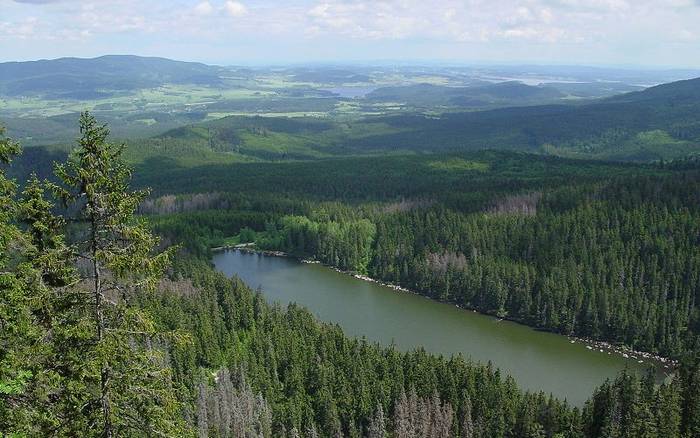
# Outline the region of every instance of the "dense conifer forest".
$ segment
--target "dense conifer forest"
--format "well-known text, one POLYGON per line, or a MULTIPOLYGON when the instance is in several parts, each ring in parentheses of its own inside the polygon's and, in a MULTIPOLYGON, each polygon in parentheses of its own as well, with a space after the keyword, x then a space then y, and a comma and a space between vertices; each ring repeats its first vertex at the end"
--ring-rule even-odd
MULTIPOLYGON (((245 165, 232 172, 211 168, 201 180, 198 171, 177 170, 164 183, 167 191, 231 188, 236 191, 160 197, 142 206, 158 231, 172 239, 181 238, 192 253, 204 255, 233 235, 239 243, 252 241, 261 249, 279 250, 412 289, 430 297, 568 335, 595 338, 673 357, 694 348, 700 321, 698 305, 700 253, 699 171, 694 161, 652 166, 635 166, 575 161, 502 152, 481 152, 467 155, 329 160, 314 164, 304 163, 245 165), (173 187, 177 181, 187 181, 187 187, 173 187)), ((146 179, 157 187, 158 180, 146 179)))
MULTIPOLYGON (((129 188, 133 173, 123 160, 124 148, 107 142, 107 130, 85 113, 77 148, 49 181, 32 178, 20 187, 1 173, 3 210, 1 220, 0 297, 0 432, 14 436, 248 436, 407 437, 418 436, 503 437, 694 437, 700 435, 700 362, 697 357, 699 264, 698 167, 694 160, 652 165, 613 164, 492 151, 455 154, 333 159, 310 163, 256 163, 233 166, 136 168, 135 187, 153 186, 154 197, 129 188), (260 249, 276 249, 409 287, 425 295, 550 330, 611 341, 677 358, 681 363, 672 381, 656 387, 653 377, 625 373, 601 386, 581 408, 541 393, 527 393, 491 365, 472 363, 460 357, 439 357, 420 350, 405 352, 346 337, 337 326, 319 322, 304 308, 274 306, 237 279, 228 279, 208 265, 212 246, 253 241, 260 249)), ((16 143, 2 135, 0 157, 8 164, 20 150, 16 143)))

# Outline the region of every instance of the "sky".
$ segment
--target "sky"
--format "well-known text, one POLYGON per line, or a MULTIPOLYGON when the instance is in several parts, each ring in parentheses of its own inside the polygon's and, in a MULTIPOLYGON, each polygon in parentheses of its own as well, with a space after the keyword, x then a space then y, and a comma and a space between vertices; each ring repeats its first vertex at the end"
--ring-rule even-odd
POLYGON ((0 61, 47 59, 68 56, 91 57, 109 54, 129 54, 164 57, 226 65, 307 63, 312 62, 437 62, 473 64, 487 63, 672 67, 700 67, 700 0, 305 0, 0 0, 0 61))

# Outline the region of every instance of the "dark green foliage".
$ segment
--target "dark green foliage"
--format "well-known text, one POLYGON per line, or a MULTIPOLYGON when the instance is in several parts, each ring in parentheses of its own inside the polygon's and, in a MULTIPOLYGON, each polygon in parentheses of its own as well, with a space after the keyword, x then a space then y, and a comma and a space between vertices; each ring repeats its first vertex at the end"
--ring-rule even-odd
MULTIPOLYGON (((513 434, 519 421, 516 413, 532 405, 530 421, 539 424, 549 434, 580 428, 578 414, 564 405, 541 394, 525 394, 517 390, 512 379, 505 379, 492 367, 472 364, 461 358, 442 358, 429 355, 422 351, 403 353, 345 337, 337 326, 318 323, 308 311, 292 305, 286 310, 268 306, 261 295, 253 292, 237 280, 229 280, 200 262, 183 260, 176 268, 177 275, 194 281, 190 285, 174 283, 143 304, 169 329, 178 329, 193 334, 194 346, 175 349, 172 353, 172 364, 179 379, 189 386, 202 365, 210 370, 225 366, 234 370, 242 366, 252 388, 262 393, 273 411, 273 430, 304 430, 313 426, 324 436, 330 436, 337 427, 347 437, 351 430, 364 431, 377 426, 378 405, 389 419, 404 392, 413 393, 427 402, 435 397, 441 401, 430 404, 438 416, 438 403, 448 403, 455 424, 462 424, 460 414, 466 410, 463 404, 470 400, 470 416, 479 420, 484 436, 504 436, 513 434)), ((442 405, 439 414, 446 418, 447 405, 442 405)), ((444 427, 457 431, 451 420, 444 427)), ((385 427, 390 428, 390 421, 385 421, 385 427)))
MULTIPOLYGON (((311 430, 328 437, 341 433, 345 436, 382 436, 382 429, 395 437, 428 436, 501 437, 692 437, 697 413, 697 362, 689 359, 678 378, 657 388, 651 375, 642 379, 624 372, 617 380, 602 385, 581 411, 542 394, 530 394, 519 391, 512 379, 503 377, 489 365, 475 365, 458 357, 448 358, 436 357, 419 350, 405 353, 345 337, 337 326, 317 322, 309 312, 292 304, 286 309, 268 305, 260 293, 255 293, 236 279, 230 280, 215 272, 203 261, 185 257, 177 262, 173 276, 179 280, 166 283, 157 294, 143 299, 142 304, 167 329, 190 333, 194 343, 172 349, 171 356, 176 378, 191 389, 193 394, 209 394, 221 390, 219 382, 208 389, 196 384, 202 369, 217 370, 224 366, 237 376, 243 376, 249 388, 236 393, 235 397, 251 397, 258 391, 272 410, 272 431, 277 436, 284 430, 311 430)), ((212 429, 211 407, 198 421, 212 429)), ((262 408, 251 410, 251 422, 258 416, 266 411, 262 408)), ((239 419, 237 425, 248 424, 239 419)))
POLYGON ((41 147, 31 147, 29 148, 24 148, 21 155, 16 158, 8 169, 8 175, 15 179, 20 184, 22 184, 30 179, 34 175, 41 179, 53 178, 53 166, 55 162, 64 162, 67 158, 68 154, 60 150, 54 150, 41 147))
POLYGON ((672 168, 594 163, 503 152, 487 151, 469 154, 357 158, 306 163, 254 164, 175 170, 172 177, 146 179, 164 191, 207 190, 224 187, 233 193, 218 195, 230 204, 217 211, 185 212, 153 219, 158 230, 173 239, 182 236, 193 253, 206 254, 206 246, 218 246, 224 237, 235 236, 243 226, 258 232, 255 239, 260 248, 280 250, 405 286, 431 297, 562 333, 603 339, 673 356, 680 354, 697 334, 700 312, 696 308, 700 260, 696 237, 700 234, 700 177, 689 163, 672 168))
MULTIPOLYGON (((79 147, 69 161, 55 169, 61 185, 44 183, 33 177, 28 183, 19 202, 7 197, 8 214, 0 219, 3 246, 2 297, 0 304, 0 323, 3 344, 0 368, 0 433, 23 436, 140 436, 155 434, 186 434, 188 430, 176 389, 173 384, 160 342, 178 343, 179 338, 159 331, 148 315, 132 304, 135 296, 155 287, 170 253, 154 253, 157 240, 133 215, 144 194, 129 192, 130 171, 120 158, 122 148, 106 142, 107 130, 86 113, 81 120, 81 137, 79 147), (46 198, 47 186, 66 204, 66 218, 55 215, 56 206, 46 198)), ((0 151, 4 161, 14 146, 3 138, 0 151)))
MULTIPOLYGON (((286 309, 268 305, 261 294, 212 270, 206 259, 210 244, 233 233, 305 256, 314 255, 332 264, 406 284, 437 298, 462 303, 557 330, 598 332, 600 336, 673 353, 691 350, 698 321, 698 173, 686 162, 679 171, 608 165, 491 152, 465 156, 407 157, 370 169, 394 171, 371 175, 364 195, 348 181, 359 172, 327 163, 327 173, 339 173, 346 203, 320 201, 335 189, 314 186, 299 176, 275 175, 270 186, 248 193, 165 196, 149 203, 128 188, 129 170, 120 159, 122 148, 106 143, 107 130, 85 114, 80 147, 67 164, 57 169, 62 186, 51 185, 69 204, 70 238, 64 238, 65 224, 45 196, 46 184, 32 178, 17 203, 13 185, 0 173, 3 208, 0 224, 0 327, 0 432, 30 435, 187 436, 195 426, 202 436, 299 436, 401 437, 420 436, 504 437, 694 437, 700 432, 699 361, 689 353, 672 383, 656 388, 652 379, 625 374, 601 387, 581 411, 546 395, 525 393, 491 366, 431 355, 421 350, 402 352, 346 337, 337 326, 317 322, 309 312, 292 304, 286 309), (159 231, 175 241, 181 235, 190 254, 180 254, 167 279, 158 280, 169 253, 154 253, 157 240, 134 214, 140 203, 159 231), (411 197, 396 199, 380 182, 403 188, 411 197), (408 163, 421 171, 414 175, 400 166, 408 163), (450 183, 456 192, 440 195, 450 183), (614 169, 620 178, 604 177, 614 169)), ((3 137, 0 142, 0 158, 7 162, 18 148, 3 137)), ((181 179, 178 189, 199 187, 190 179, 181 179)))
MULTIPOLYGON (((43 333, 35 327, 29 305, 32 297, 33 277, 37 276, 30 263, 22 263, 17 253, 30 246, 28 240, 13 223, 17 213, 17 204, 14 197, 16 189, 15 183, 6 177, 5 168, 20 151, 19 145, 5 136, 4 128, 0 127, 0 184, 0 249, 0 430, 8 429, 8 420, 21 402, 20 400, 34 374, 31 364, 26 362, 26 358, 35 353, 33 346, 43 333)), ((27 417, 31 416, 31 412, 17 412, 18 421, 26 421, 27 417)))
POLYGON ((697 134, 698 93, 700 78, 662 85, 643 91, 584 105, 559 105, 512 108, 480 112, 446 114, 438 118, 409 115, 377 118, 374 122, 384 122, 402 131, 347 141, 346 147, 367 150, 384 150, 396 148, 429 151, 463 149, 482 149, 492 147, 559 154, 570 156, 604 158, 635 161, 645 161, 681 157, 690 153, 697 153, 700 140, 697 134))
POLYGON ((442 209, 420 210, 377 218, 377 232, 370 272, 375 277, 407 286, 432 297, 563 333, 609 340, 642 349, 678 356, 696 335, 692 321, 697 317, 696 299, 699 286, 700 251, 697 244, 700 228, 697 193, 700 188, 698 175, 657 179, 634 179, 574 190, 562 189, 545 194, 532 213, 524 213, 526 198, 507 198, 501 201, 505 208, 512 203, 511 211, 488 210, 484 213, 464 215, 442 209))
POLYGON ((566 159, 513 152, 488 150, 476 152, 452 154, 398 155, 393 156, 341 158, 282 163, 251 163, 208 165, 193 167, 180 165, 166 157, 155 157, 138 166, 135 181, 136 185, 152 187, 155 195, 216 192, 253 193, 282 193, 332 201, 394 201, 398 198, 430 197, 445 200, 451 207, 463 210, 477 210, 483 208, 494 194, 556 186, 575 180, 583 182, 596 180, 614 175, 629 175, 664 172, 652 166, 636 166, 628 164, 566 159))
POLYGON ((592 398, 586 405, 583 414, 586 424, 585 433, 587 437, 615 438, 620 437, 640 438, 665 437, 675 438, 696 436, 696 432, 684 429, 692 428, 692 422, 681 420, 680 392, 690 390, 686 382, 677 382, 672 385, 663 385, 657 389, 654 384, 654 379, 651 375, 641 379, 634 375, 623 372, 614 382, 607 382, 597 389, 592 398))
POLYGON ((109 131, 87 112, 81 116, 79 145, 67 162, 56 166, 56 173, 61 185, 52 185, 53 190, 70 210, 77 212, 69 218, 76 227, 70 243, 70 260, 83 269, 78 270, 81 279, 79 297, 70 310, 75 320, 67 345, 57 346, 67 367, 81 377, 79 381, 70 375, 67 381, 74 393, 70 395, 74 404, 92 406, 82 415, 77 415, 70 406, 59 406, 67 411, 59 430, 62 434, 90 427, 96 436, 108 437, 153 434, 183 433, 180 405, 176 399, 162 352, 151 343, 167 340, 154 326, 149 315, 131 304, 136 295, 151 290, 156 286, 169 261, 170 251, 155 253, 158 240, 134 215, 146 192, 131 192, 129 186, 131 171, 121 158, 124 146, 111 144, 106 141, 109 131))

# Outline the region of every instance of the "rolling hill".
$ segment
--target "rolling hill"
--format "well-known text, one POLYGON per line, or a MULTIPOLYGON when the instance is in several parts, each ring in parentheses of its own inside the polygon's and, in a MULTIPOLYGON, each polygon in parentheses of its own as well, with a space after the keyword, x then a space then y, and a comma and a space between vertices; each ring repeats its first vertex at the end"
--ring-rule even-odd
MULTIPOLYGON (((474 112, 449 113, 438 116, 411 114, 368 117, 353 122, 319 121, 306 118, 296 118, 271 120, 259 117, 230 117, 177 129, 163 134, 163 138, 183 138, 208 144, 219 151, 233 151, 261 159, 315 158, 322 156, 414 151, 425 152, 495 149, 505 149, 581 158, 591 158, 624 161, 648 161, 673 159, 700 153, 700 78, 657 86, 644 91, 631 93, 578 105, 547 105, 516 107, 474 112)), ((514 89, 509 85, 499 84, 496 88, 514 89)), ((412 91, 427 88, 420 86, 412 91)))
MULTIPOLYGON (((571 99, 576 93, 597 95, 619 89, 605 84, 557 83, 534 86, 515 81, 495 83, 475 82, 468 86, 450 86, 422 83, 411 85, 382 87, 370 92, 365 98, 352 99, 312 96, 296 97, 289 93, 310 88, 287 87, 288 94, 277 91, 274 80, 259 91, 248 90, 237 95, 221 95, 213 88, 223 80, 229 88, 247 79, 230 79, 231 69, 163 59, 128 56, 107 56, 91 59, 62 58, 58 60, 0 64, 0 93, 33 96, 43 99, 119 95, 119 99, 105 100, 93 109, 101 119, 110 124, 116 137, 129 139, 136 157, 156 156, 167 142, 169 154, 183 148, 182 160, 198 162, 216 156, 239 160, 271 160, 312 159, 343 155, 504 149, 572 157, 625 161, 667 160, 697 154, 700 150, 700 79, 683 80, 601 99, 571 99), (176 88, 135 100, 132 93, 141 87, 150 87, 144 94, 163 84, 198 84, 202 86, 176 88), (391 110, 393 102, 405 102, 407 107, 391 110)), ((11 134, 28 146, 68 142, 75 137, 76 108, 69 107, 55 115, 42 117, 19 110, 7 112, 3 119, 11 134)), ((284 75, 320 73, 346 82, 358 71, 320 68, 285 71, 284 75)), ((272 80, 261 73, 260 81, 272 80)), ((56 101, 46 100, 49 109, 56 101)))
POLYGON ((521 150, 579 157, 642 161, 672 158, 700 152, 700 78, 661 85, 642 91, 625 94, 581 105, 549 105, 507 108, 488 111, 446 114, 440 117, 429 117, 418 115, 393 116, 374 118, 374 123, 383 123, 402 132, 372 136, 351 142, 354 148, 366 150, 389 149, 409 149, 422 151, 495 148, 521 150))
POLYGON ((8 96, 38 96, 51 99, 65 98, 84 99, 93 99, 111 96, 116 93, 154 87, 168 83, 177 84, 219 85, 221 68, 198 63, 175 61, 163 58, 111 55, 91 59, 73 58, 65 58, 27 62, 16 62, 0 63, 0 94, 8 96))

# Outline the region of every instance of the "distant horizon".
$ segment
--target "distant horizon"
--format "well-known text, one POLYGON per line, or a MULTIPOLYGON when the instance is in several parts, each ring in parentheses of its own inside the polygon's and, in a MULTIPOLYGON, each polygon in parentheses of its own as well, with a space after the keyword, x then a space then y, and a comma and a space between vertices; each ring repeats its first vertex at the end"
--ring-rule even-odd
POLYGON ((6 59, 0 58, 0 64, 13 63, 52 61, 66 59, 90 60, 106 57, 129 57, 167 59, 173 61, 189 63, 197 63, 220 67, 261 67, 265 68, 282 67, 325 67, 342 66, 365 67, 390 67, 394 66, 407 67, 437 67, 476 68, 503 67, 524 68, 528 67, 571 68, 611 70, 617 70, 634 72, 639 71, 661 72, 666 71, 695 71, 700 73, 700 66, 666 65, 620 64, 584 64, 517 61, 475 61, 439 59, 368 59, 306 60, 274 61, 267 62, 243 61, 221 62, 156 55, 144 55, 132 53, 105 53, 100 55, 90 56, 75 56, 71 55, 51 57, 16 59, 6 59))

